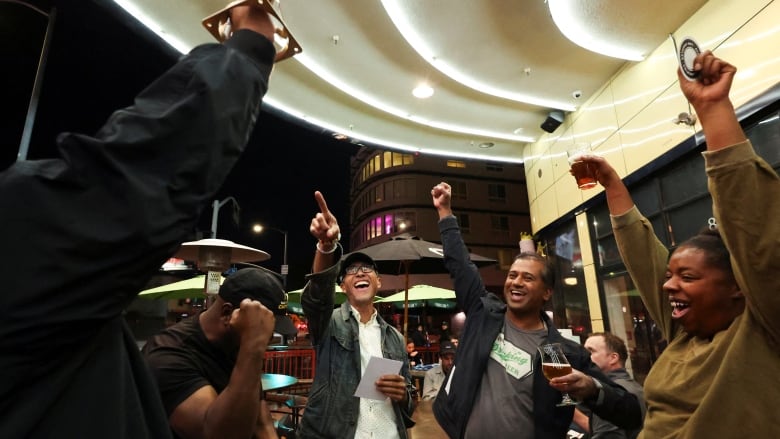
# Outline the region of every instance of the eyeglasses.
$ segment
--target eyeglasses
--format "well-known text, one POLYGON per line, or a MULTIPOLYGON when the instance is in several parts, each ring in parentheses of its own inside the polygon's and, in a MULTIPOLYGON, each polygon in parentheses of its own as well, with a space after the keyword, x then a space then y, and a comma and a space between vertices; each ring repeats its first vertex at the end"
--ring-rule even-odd
POLYGON ((375 272, 375 268, 373 266, 365 265, 352 265, 354 266, 347 267, 345 271, 345 274, 352 275, 359 273, 357 272, 359 271, 366 274, 370 273, 375 272))

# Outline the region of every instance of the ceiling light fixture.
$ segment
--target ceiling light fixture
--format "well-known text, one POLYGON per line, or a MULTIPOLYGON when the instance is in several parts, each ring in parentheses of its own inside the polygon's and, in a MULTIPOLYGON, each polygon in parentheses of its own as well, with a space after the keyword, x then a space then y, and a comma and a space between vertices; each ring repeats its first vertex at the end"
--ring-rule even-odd
POLYGON ((389 17, 398 30, 400 34, 421 57, 445 75, 466 86, 482 93, 518 102, 567 111, 575 111, 577 107, 568 102, 550 100, 498 88, 483 82, 451 66, 437 56, 435 52, 426 43, 423 33, 414 26, 406 19, 407 13, 399 0, 381 0, 382 4, 389 17))
POLYGON ((593 5, 589 2, 585 2, 578 0, 547 0, 549 9, 554 22, 562 34, 572 42, 585 49, 610 57, 632 61, 644 61, 645 55, 637 50, 620 44, 620 39, 613 34, 606 32, 599 33, 600 27, 594 24, 590 25, 589 20, 597 20, 591 16, 593 5))
MULTIPOLYGON (((370 136, 354 131, 353 136, 359 142, 363 142, 392 149, 435 156, 442 156, 452 158, 459 158, 479 160, 489 160, 495 162, 517 163, 519 164, 523 163, 523 157, 477 154, 465 154, 452 151, 447 151, 436 149, 427 149, 393 141, 370 136)), ((342 132, 346 130, 326 121, 307 116, 301 111, 271 97, 267 95, 263 101, 263 105, 269 105, 277 110, 298 118, 303 119, 315 126, 324 128, 334 132, 342 132)), ((294 59, 298 59, 297 55, 294 59)))
POLYGON ((434 89, 426 84, 421 84, 414 88, 412 92, 413 96, 420 99, 425 99, 431 97, 434 93, 434 89))
MULTIPOLYGON (((331 85, 368 105, 402 118, 437 129, 482 137, 487 137, 511 141, 528 143, 537 141, 535 137, 511 135, 500 132, 487 131, 481 129, 433 121, 410 115, 408 111, 404 111, 390 106, 368 94, 350 86, 336 76, 317 64, 313 59, 302 53, 295 57, 302 65, 331 85)), ((149 16, 144 13, 134 0, 113 0, 121 7, 182 54, 186 54, 192 50, 193 46, 185 43, 163 30, 161 26, 149 16)), ((303 113, 292 109, 275 100, 275 104, 269 104, 279 110, 298 117, 308 122, 313 123, 310 117, 303 113)), ((369 142, 403 150, 421 151, 419 148, 395 143, 380 139, 370 139, 366 138, 369 142)), ((313 124, 338 132, 343 130, 329 123, 321 122, 313 124)), ((516 157, 495 157, 495 161, 518 162, 516 157)), ((426 153, 436 155, 451 155, 451 152, 432 152, 426 151, 426 153)), ((484 159, 481 155, 467 158, 484 159)), ((272 101, 267 95, 263 102, 272 101)))
POLYGON ((408 112, 388 105, 372 95, 352 86, 339 77, 318 64, 305 51, 293 58, 304 66, 325 81, 329 83, 334 87, 367 104, 398 117, 431 127, 443 130, 481 137, 487 137, 518 142, 536 142, 536 137, 511 135, 504 132, 489 131, 478 128, 445 123, 426 119, 418 116, 412 115, 408 112))
POLYGON ((492 142, 483 142, 478 145, 480 149, 481 148, 485 149, 488 148, 492 148, 495 144, 492 142))

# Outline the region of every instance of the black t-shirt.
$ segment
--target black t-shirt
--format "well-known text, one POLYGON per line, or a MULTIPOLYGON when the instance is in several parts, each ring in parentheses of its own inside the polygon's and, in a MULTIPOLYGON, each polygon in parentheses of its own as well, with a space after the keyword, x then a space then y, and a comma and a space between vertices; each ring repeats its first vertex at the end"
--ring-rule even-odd
POLYGON ((210 385, 219 393, 227 386, 235 363, 235 358, 230 358, 228 354, 208 341, 199 324, 199 313, 174 325, 149 339, 142 351, 157 382, 166 412, 170 416, 174 409, 196 391, 205 386, 210 385))

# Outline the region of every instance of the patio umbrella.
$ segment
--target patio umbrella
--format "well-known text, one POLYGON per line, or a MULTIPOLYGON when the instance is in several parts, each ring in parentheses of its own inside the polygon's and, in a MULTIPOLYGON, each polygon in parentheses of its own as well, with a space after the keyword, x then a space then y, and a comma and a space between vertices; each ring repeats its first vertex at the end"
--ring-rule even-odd
MULTIPOLYGON (((371 257, 375 262, 380 273, 395 275, 404 273, 405 277, 405 295, 409 290, 409 274, 424 274, 447 273, 444 261, 442 245, 422 240, 418 237, 405 233, 396 236, 387 241, 357 250, 371 257)), ((470 254, 471 261, 478 267, 494 264, 495 260, 474 254, 470 254)), ((407 337, 408 311, 408 293, 404 301, 404 336, 407 337)))
MULTIPOLYGON (((139 293, 138 297, 144 299, 174 299, 197 298, 206 298, 204 289, 205 281, 205 275, 200 275, 192 278, 145 290, 139 293)), ((222 277, 220 283, 225 280, 222 277)))
POLYGON ((378 299, 377 302, 397 302, 426 300, 437 299, 448 299, 455 300, 456 296, 453 290, 426 285, 414 285, 406 291, 402 291, 386 297, 378 299))
POLYGON ((408 291, 403 291, 377 300, 376 302, 385 303, 393 303, 399 308, 420 308, 427 307, 443 309, 452 309, 456 307, 455 297, 455 292, 452 290, 426 285, 416 285, 411 287, 408 291))
MULTIPOLYGON (((337 285, 335 289, 334 304, 339 305, 346 301, 346 295, 341 288, 337 285)), ((296 290, 288 291, 288 302, 296 302, 300 304, 302 295, 303 289, 296 290)))

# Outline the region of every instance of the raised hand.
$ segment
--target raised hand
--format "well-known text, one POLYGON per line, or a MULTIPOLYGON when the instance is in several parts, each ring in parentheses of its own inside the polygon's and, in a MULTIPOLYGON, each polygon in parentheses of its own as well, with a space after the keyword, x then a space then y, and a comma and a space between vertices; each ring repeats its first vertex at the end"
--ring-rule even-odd
POLYGON ((598 392, 598 388, 591 377, 573 368, 571 373, 560 377, 549 379, 550 386, 563 393, 567 393, 579 401, 595 396, 598 392))
POLYGON ((447 216, 452 215, 451 204, 451 186, 445 182, 441 182, 432 188, 431 192, 433 204, 439 213, 440 219, 447 216))
POLYGON ((322 248, 323 251, 328 251, 340 238, 340 229, 336 218, 329 210, 323 195, 317 190, 314 195, 320 210, 314 217, 311 222, 310 229, 310 233, 317 239, 318 239, 323 247, 327 246, 327 248, 322 248))
POLYGON ((697 56, 694 62, 694 70, 700 73, 698 78, 694 81, 687 80, 678 68, 678 76, 682 92, 692 105, 697 108, 712 103, 719 102, 727 98, 737 69, 732 65, 714 56, 712 52, 708 50, 697 56))
POLYGON ((230 321, 230 325, 236 332, 239 336, 241 345, 260 353, 264 353, 267 346, 273 334, 275 318, 272 312, 258 301, 247 299, 243 299, 238 309, 234 309, 230 321))
POLYGON ((268 14, 255 2, 248 2, 237 5, 230 9, 230 19, 233 32, 242 29, 246 29, 254 31, 264 36, 273 42, 275 29, 273 24, 268 14))
POLYGON ((616 182, 622 184, 619 176, 613 167, 609 163, 607 160, 600 156, 593 154, 586 154, 580 157, 580 161, 587 163, 594 170, 596 179, 603 187, 608 188, 612 184, 616 182))
POLYGON ((696 81, 688 81, 678 69, 678 76, 681 90, 695 110, 703 129, 709 151, 718 150, 744 141, 746 137, 736 117, 729 94, 737 68, 727 62, 714 56, 711 51, 705 51, 697 56, 694 62, 694 70, 699 72, 699 76, 696 81))

